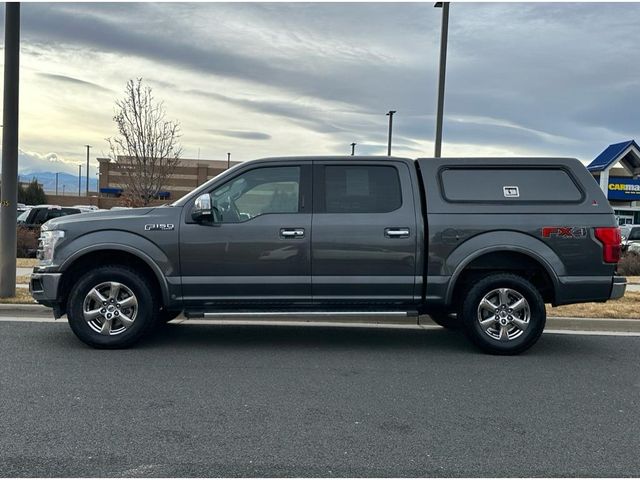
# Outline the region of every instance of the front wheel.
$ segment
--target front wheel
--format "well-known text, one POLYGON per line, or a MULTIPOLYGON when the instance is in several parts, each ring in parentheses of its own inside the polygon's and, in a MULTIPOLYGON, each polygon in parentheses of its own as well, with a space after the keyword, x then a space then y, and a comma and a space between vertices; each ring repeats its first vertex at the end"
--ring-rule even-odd
POLYGON ((67 311, 68 322, 72 330, 81 341, 95 348, 125 348, 134 344, 153 328, 157 313, 157 307, 153 290, 149 287, 147 279, 137 271, 121 265, 112 265, 94 269, 83 274, 73 287, 68 300, 67 311))
POLYGON ((468 290, 461 304, 459 315, 464 325, 466 333, 473 343, 488 353, 508 355, 521 353, 531 347, 541 337, 546 321, 545 303, 536 287, 523 277, 512 274, 501 273, 488 275, 477 282, 468 290))

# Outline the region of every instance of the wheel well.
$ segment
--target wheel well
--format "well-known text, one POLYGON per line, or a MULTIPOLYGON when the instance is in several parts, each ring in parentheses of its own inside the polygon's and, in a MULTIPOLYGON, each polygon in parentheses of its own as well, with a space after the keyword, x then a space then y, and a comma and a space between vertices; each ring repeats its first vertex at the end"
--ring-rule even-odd
POLYGON ((152 268, 143 260, 137 256, 128 252, 117 250, 100 250, 87 253, 76 259, 64 272, 62 276, 59 292, 59 298, 62 308, 66 310, 66 302, 71 289, 74 283, 79 277, 92 268, 103 265, 123 265, 134 269, 143 275, 148 281, 150 287, 156 291, 160 300, 162 300, 162 293, 160 284, 152 268))
POLYGON ((459 298, 468 286, 472 284, 480 278, 490 273, 506 272, 520 275, 532 283, 539 291, 545 303, 555 303, 555 291, 553 282, 546 268, 537 260, 523 253, 506 251, 499 251, 485 254, 473 260, 466 266, 457 279, 454 289, 452 300, 455 304, 459 298))

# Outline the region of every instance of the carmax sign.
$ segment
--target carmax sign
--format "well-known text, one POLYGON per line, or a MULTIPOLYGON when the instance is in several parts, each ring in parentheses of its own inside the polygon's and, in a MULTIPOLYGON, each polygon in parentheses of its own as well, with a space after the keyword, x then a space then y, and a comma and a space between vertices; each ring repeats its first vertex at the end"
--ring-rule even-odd
POLYGON ((627 200, 631 201, 636 200, 640 200, 640 179, 636 180, 636 179, 621 177, 610 177, 608 187, 608 200, 627 200))

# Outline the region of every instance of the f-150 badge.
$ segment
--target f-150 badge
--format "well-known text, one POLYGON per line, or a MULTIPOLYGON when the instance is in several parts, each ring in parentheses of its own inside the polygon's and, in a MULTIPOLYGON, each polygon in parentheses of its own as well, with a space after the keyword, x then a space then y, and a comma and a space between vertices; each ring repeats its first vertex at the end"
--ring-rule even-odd
POLYGON ((175 228, 174 224, 145 224, 144 228, 146 232, 147 231, 167 231, 174 230, 175 228))

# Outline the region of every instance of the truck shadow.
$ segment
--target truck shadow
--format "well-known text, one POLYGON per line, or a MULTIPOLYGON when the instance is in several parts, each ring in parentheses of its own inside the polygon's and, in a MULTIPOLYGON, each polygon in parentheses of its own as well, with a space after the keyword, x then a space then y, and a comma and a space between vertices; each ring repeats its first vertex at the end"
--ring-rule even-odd
POLYGON ((227 347, 310 348, 319 347, 329 349, 400 349, 405 351, 409 349, 455 351, 475 351, 474 347, 468 342, 462 333, 436 328, 427 330, 398 328, 314 326, 268 325, 225 325, 181 324, 166 324, 145 341, 138 348, 180 347, 227 347))
MULTIPOLYGON (((309 349, 320 348, 328 350, 358 350, 383 351, 396 350, 400 352, 418 351, 423 352, 460 352, 488 357, 468 341, 462 331, 453 331, 440 328, 421 329, 337 326, 251 325, 190 324, 170 323, 157 331, 135 348, 153 349, 162 348, 180 349, 209 348, 213 347, 222 348, 309 349)), ((534 347, 518 356, 558 355, 565 356, 598 351, 598 337, 569 335, 545 334, 534 347)), ((503 359, 508 357, 492 356, 503 359)))

